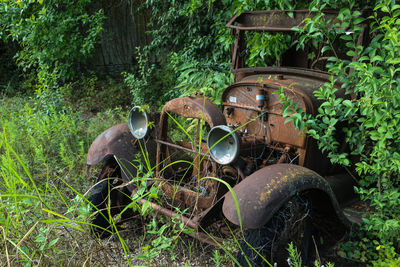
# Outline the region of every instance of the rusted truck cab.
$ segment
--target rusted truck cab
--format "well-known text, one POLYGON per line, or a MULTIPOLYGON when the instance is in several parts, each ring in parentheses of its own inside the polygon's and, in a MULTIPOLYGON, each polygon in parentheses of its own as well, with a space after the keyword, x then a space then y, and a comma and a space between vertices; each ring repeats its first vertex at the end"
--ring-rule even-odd
MULTIPOLYGON (((344 209, 354 199, 352 174, 339 167, 332 165, 327 157, 319 150, 316 142, 294 126, 292 122, 285 123, 284 108, 280 98, 279 91, 306 113, 315 114, 320 104, 312 93, 329 80, 329 75, 323 71, 310 69, 314 64, 308 60, 306 51, 298 51, 291 49, 281 56, 283 66, 246 68, 246 50, 245 31, 290 32, 293 27, 301 25, 302 21, 313 14, 304 10, 297 10, 288 15, 286 11, 271 11, 245 12, 232 18, 227 25, 236 39, 232 50, 232 70, 236 81, 223 91, 221 108, 201 95, 174 99, 166 103, 157 119, 153 130, 148 127, 151 117, 139 105, 132 109, 128 123, 111 128, 97 138, 88 152, 88 164, 92 165, 105 158, 104 167, 99 177, 99 182, 107 176, 106 172, 122 178, 125 191, 119 194, 109 195, 115 197, 111 202, 116 206, 130 201, 120 196, 133 195, 137 192, 133 182, 138 179, 136 168, 132 167, 135 160, 134 154, 140 151, 139 146, 148 148, 147 156, 154 165, 152 186, 157 186, 163 196, 158 204, 142 199, 138 203, 147 203, 159 214, 177 218, 196 231, 193 235, 203 241, 214 244, 217 239, 203 233, 208 226, 224 218, 243 229, 245 240, 238 254, 238 263, 246 265, 248 261, 258 265, 263 265, 263 258, 275 262, 285 261, 287 243, 292 241, 301 248, 304 255, 311 255, 311 237, 340 237, 352 224, 344 209), (179 122, 190 120, 188 128, 179 122), (173 133, 172 129, 179 129, 183 134, 173 133), (177 214, 175 207, 185 212, 177 214)), ((325 15, 333 18, 338 14, 332 10, 325 15)), ((96 195, 95 199, 108 197, 96 195)))

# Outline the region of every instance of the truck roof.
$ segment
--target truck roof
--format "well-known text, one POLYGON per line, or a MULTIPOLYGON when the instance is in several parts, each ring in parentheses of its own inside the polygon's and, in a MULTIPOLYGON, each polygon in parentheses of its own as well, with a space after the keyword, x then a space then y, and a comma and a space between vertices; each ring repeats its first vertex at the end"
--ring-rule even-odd
MULTIPOLYGON (((230 28, 240 30, 259 31, 282 32, 291 32, 293 27, 298 26, 302 26, 304 19, 314 17, 315 13, 308 10, 267 10, 263 11, 255 11, 245 12, 236 15, 230 19, 226 26, 230 28)), ((338 10, 323 10, 326 19, 335 19, 338 14, 338 10)))

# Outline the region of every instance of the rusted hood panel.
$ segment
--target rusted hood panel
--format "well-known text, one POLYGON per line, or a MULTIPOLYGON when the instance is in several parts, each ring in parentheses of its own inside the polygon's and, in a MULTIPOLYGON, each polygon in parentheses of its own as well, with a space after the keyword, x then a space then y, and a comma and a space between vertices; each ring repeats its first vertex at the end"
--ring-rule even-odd
POLYGON ((170 101, 164 105, 162 115, 162 122, 166 112, 175 113, 184 117, 189 118, 195 118, 199 119, 204 118, 205 121, 212 127, 219 125, 223 125, 226 123, 225 118, 219 108, 206 97, 192 98, 194 97, 185 97, 181 98, 177 98, 170 101))
POLYGON ((128 125, 128 123, 123 123, 114 126, 108 129, 98 136, 92 144, 88 151, 87 158, 87 165, 94 165, 98 163, 104 159, 108 155, 114 155, 121 159, 133 159, 135 152, 132 148, 135 141, 135 139, 130 132, 128 125))
MULTIPOLYGON (((298 193, 310 189, 317 189, 323 191, 329 196, 336 211, 342 220, 346 220, 339 214, 340 210, 339 205, 332 190, 326 180, 315 172, 301 166, 289 164, 275 164, 259 170, 243 180, 243 181, 234 187, 234 191, 238 199, 243 226, 246 228, 255 229, 263 226, 269 221, 276 211, 293 196, 298 193)), ((238 215, 234 201, 230 192, 225 195, 225 200, 223 206, 223 212, 226 218, 235 224, 239 225, 238 215)))

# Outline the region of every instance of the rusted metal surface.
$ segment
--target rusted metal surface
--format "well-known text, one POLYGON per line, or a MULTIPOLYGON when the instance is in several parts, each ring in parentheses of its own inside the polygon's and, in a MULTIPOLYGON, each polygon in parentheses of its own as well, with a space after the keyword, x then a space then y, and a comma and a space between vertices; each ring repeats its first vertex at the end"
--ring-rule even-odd
POLYGON ((203 196, 198 192, 189 189, 182 186, 177 187, 172 184, 168 182, 162 183, 161 189, 163 193, 170 197, 175 205, 180 205, 178 204, 183 203, 190 207, 196 207, 195 211, 197 214, 200 210, 208 208, 212 205, 215 199, 216 193, 216 186, 215 186, 217 182, 215 180, 211 180, 207 189, 208 196, 203 196))
MULTIPOLYGON (((232 63, 232 67, 233 71, 235 69, 244 68, 245 65, 244 54, 246 51, 246 45, 243 31, 233 30, 232 31, 231 35, 235 35, 235 42, 232 46, 232 57, 231 59, 232 63)), ((239 75, 235 75, 235 82, 239 80, 241 78, 237 76, 239 75)))
POLYGON ((129 130, 128 123, 123 123, 114 126, 108 129, 98 136, 93 143, 92 143, 87 155, 87 165, 94 165, 98 163, 104 159, 108 155, 115 155, 119 158, 132 158, 133 154, 132 152, 134 145, 136 139, 134 139, 129 130))
POLYGON ((187 226, 193 229, 197 230, 198 226, 198 223, 195 221, 191 219, 179 214, 175 212, 165 208, 159 205, 144 199, 142 199, 138 202, 142 205, 144 205, 146 203, 157 212, 158 212, 168 217, 176 217, 176 219, 182 222, 187 226))
MULTIPOLYGON (((314 91, 319 89, 328 78, 328 75, 318 72, 284 68, 280 72, 280 68, 265 68, 266 74, 256 74, 244 77, 242 81, 235 83, 226 89, 222 96, 224 111, 228 124, 239 126, 243 125, 251 119, 255 118, 264 112, 266 116, 262 116, 244 127, 238 132, 242 138, 242 144, 249 146, 262 143, 273 149, 273 144, 278 143, 284 145, 290 145, 293 149, 297 149, 298 159, 298 164, 316 171, 322 175, 328 175, 332 173, 331 162, 319 151, 317 143, 313 140, 309 140, 302 132, 295 128, 292 122, 284 123, 287 118, 283 117, 283 105, 278 95, 274 93, 282 88, 285 95, 295 103, 305 112, 309 114, 315 114, 317 107, 322 103, 314 95, 314 91), (257 104, 257 92, 261 89, 265 90, 266 104, 261 109, 257 104), (284 76, 279 78, 280 73, 284 76)), ((346 98, 342 89, 340 91, 340 84, 335 84, 338 87, 337 96, 346 98)))
MULTIPOLYGON (((242 147, 253 146, 257 143, 269 146, 276 142, 292 146, 301 149, 305 149, 306 143, 306 138, 299 130, 294 127, 293 123, 284 123, 286 119, 282 116, 283 112, 283 105, 278 95, 273 93, 281 87, 284 89, 286 95, 295 103, 306 112, 312 113, 312 102, 309 97, 296 87, 294 80, 265 79, 262 82, 254 80, 248 80, 234 84, 224 91, 222 98, 225 111, 229 107, 231 111, 227 118, 227 123, 238 127, 243 126, 238 132, 242 140, 242 147), (260 108, 257 98, 257 93, 262 89, 264 93, 264 105, 260 108), (255 121, 249 123, 250 119, 255 121)), ((305 154, 301 152, 300 160, 304 161, 305 154)))
MULTIPOLYGON (((235 69, 231 71, 235 74, 240 72, 244 74, 244 76, 257 75, 283 75, 284 79, 286 75, 291 76, 295 76, 303 78, 307 78, 324 82, 328 82, 331 76, 328 73, 320 71, 295 68, 287 67, 257 67, 255 68, 245 68, 235 69)), ((281 80, 283 79, 278 79, 281 80)))
MULTIPOLYGON (((226 124, 225 118, 219 108, 207 98, 203 97, 185 97, 171 100, 164 105, 161 115, 159 128, 160 130, 157 141, 158 145, 157 150, 157 162, 156 173, 157 177, 161 177, 162 162, 169 159, 169 148, 177 148, 190 152, 194 152, 194 162, 200 169, 205 170, 209 156, 200 164, 198 157, 205 155, 207 149, 204 143, 199 155, 197 150, 185 148, 183 149, 181 145, 172 143, 168 138, 167 134, 168 130, 168 122, 169 114, 176 114, 186 118, 193 118, 202 119, 211 127, 222 124, 226 124)), ((203 209, 209 208, 215 200, 216 192, 217 188, 215 180, 210 180, 207 185, 207 195, 202 195, 197 191, 183 187, 183 184, 176 184, 166 181, 161 182, 161 188, 164 193, 172 199, 173 203, 178 205, 183 203, 191 207, 196 207, 194 212, 199 212, 203 209)), ((215 175, 216 163, 210 163, 212 169, 208 176, 215 175)), ((200 177, 197 177, 197 181, 202 177, 206 174, 200 171, 200 177)), ((188 175, 196 176, 194 169, 193 173, 188 175)), ((169 179, 169 177, 164 177, 164 179, 169 179)))
MULTIPOLYGON (((128 125, 128 123, 122 123, 109 128, 97 137, 89 149, 87 156, 87 165, 93 165, 98 164, 106 158, 117 162, 121 168, 121 176, 126 181, 130 181, 136 176, 137 170, 133 164, 133 162, 136 158, 136 154, 140 152, 140 149, 138 145, 139 140, 135 139, 130 132, 128 125)), ((145 147, 149 155, 150 161, 154 163, 156 150, 156 146, 153 140, 147 140, 146 144, 142 141, 142 146, 145 147)), ((132 190, 132 185, 129 185, 129 189, 132 190)))
MULTIPOLYGON (((257 11, 243 12, 239 15, 235 15, 227 24, 226 26, 233 29, 240 30, 262 31, 281 32, 288 32, 293 31, 292 28, 296 26, 302 27, 303 23, 303 20, 307 18, 311 18, 316 14, 307 10, 267 10, 265 11, 257 11), (289 13, 292 14, 293 18, 289 16, 289 13)), ((334 10, 324 10, 325 18, 328 19, 336 19, 338 12, 334 10)))
POLYGON ((211 127, 218 125, 222 125, 226 123, 224 117, 221 112, 219 108, 207 98, 203 97, 194 98, 190 97, 183 97, 174 99, 166 103, 163 108, 160 120, 160 127, 162 130, 159 134, 158 139, 163 140, 166 134, 165 127, 167 127, 167 123, 168 113, 174 113, 178 115, 182 116, 186 118, 195 118, 200 119, 204 118, 204 121, 211 127))
MULTIPOLYGON (((327 181, 315 172, 301 166, 289 164, 276 164, 264 168, 255 172, 233 188, 239 203, 241 218, 243 227, 253 229, 259 228, 265 225, 278 209, 288 201, 292 197, 300 192, 304 192, 308 190, 319 190, 328 195, 341 221, 349 226, 350 222, 343 216, 338 202, 332 190, 327 181)), ((226 218, 233 223, 239 225, 239 220, 236 207, 232 196, 229 191, 225 196, 225 200, 223 206, 223 212, 226 218)))

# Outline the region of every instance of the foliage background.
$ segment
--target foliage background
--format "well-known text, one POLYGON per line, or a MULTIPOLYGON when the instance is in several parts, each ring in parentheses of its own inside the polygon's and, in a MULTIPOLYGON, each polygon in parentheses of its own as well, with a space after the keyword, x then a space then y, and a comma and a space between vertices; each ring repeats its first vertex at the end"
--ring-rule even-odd
MULTIPOLYGON (((341 255, 356 262, 378 265, 399 265, 400 203, 399 179, 400 169, 400 150, 398 125, 400 120, 399 63, 399 25, 400 7, 392 0, 367 1, 345 0, 338 1, 214 0, 173 1, 145 0, 136 12, 153 11, 149 26, 152 40, 149 45, 139 48, 138 65, 118 78, 99 79, 95 74, 85 72, 82 63, 91 56, 102 31, 103 11, 90 8, 91 0, 0 0, 0 89, 1 99, 0 113, 1 191, 1 228, 6 246, 2 247, 3 256, 7 254, 6 247, 11 247, 17 261, 26 264, 32 263, 33 258, 40 258, 44 264, 63 263, 67 256, 58 239, 51 238, 53 229, 44 221, 53 215, 43 209, 53 205, 72 221, 82 221, 87 209, 79 199, 68 204, 88 183, 83 170, 85 154, 91 142, 103 129, 125 119, 127 99, 135 104, 149 104, 155 110, 170 99, 200 91, 218 104, 224 88, 232 82, 230 71, 230 47, 233 41, 229 31, 224 25, 233 14, 250 10, 307 8, 321 14, 324 8, 340 9, 339 25, 326 28, 322 14, 308 21, 306 27, 298 30, 298 46, 307 43, 325 46, 324 52, 329 53, 332 48, 329 41, 340 39, 346 46, 348 56, 358 56, 360 60, 353 62, 331 57, 327 66, 333 80, 314 94, 324 102, 315 117, 293 112, 291 119, 306 128, 309 135, 318 140, 321 149, 327 153, 333 162, 355 169, 359 178, 358 193, 372 207, 364 225, 338 250, 341 255), (372 23, 368 22, 373 38, 367 46, 361 47, 355 42, 361 31, 359 24, 364 21, 357 9, 375 9, 379 14, 370 13, 372 23), (336 80, 343 83, 342 89, 357 96, 357 100, 337 97, 333 85, 336 80), (344 133, 350 148, 342 151, 336 137, 344 133), (68 182, 77 192, 53 181, 60 178, 68 182), (337 126, 341 123, 345 125, 341 134, 337 126), (354 33, 349 35, 343 34, 343 28, 354 33), (109 94, 117 97, 110 100, 109 94)), ((285 35, 255 34, 249 36, 248 66, 279 64, 278 55, 295 41, 285 35)), ((150 231, 156 231, 153 224, 150 231)))

